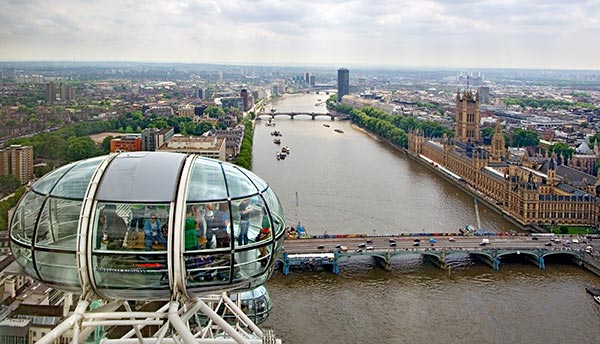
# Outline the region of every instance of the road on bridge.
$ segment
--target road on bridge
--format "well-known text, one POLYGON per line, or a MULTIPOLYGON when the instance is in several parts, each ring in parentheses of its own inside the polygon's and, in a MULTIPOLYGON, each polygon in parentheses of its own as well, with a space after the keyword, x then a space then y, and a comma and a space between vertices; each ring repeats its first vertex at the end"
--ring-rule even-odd
POLYGON ((572 238, 568 236, 557 236, 553 238, 545 237, 538 237, 536 241, 533 236, 460 236, 453 237, 439 236, 430 237, 426 236, 395 237, 388 236, 377 236, 373 237, 347 238, 289 239, 285 241, 285 250, 289 254, 327 253, 339 251, 338 245, 347 247, 348 251, 354 251, 358 249, 365 251, 367 247, 372 247, 374 251, 400 250, 413 249, 417 250, 434 249, 439 250, 444 249, 455 250, 479 248, 518 249, 530 249, 543 248, 551 250, 569 247, 571 249, 584 249, 593 243, 582 237, 577 237, 578 243, 571 243, 572 238), (483 239, 489 239, 489 244, 481 246, 483 239), (437 241, 432 244, 428 241, 432 237, 437 241), (419 246, 415 246, 417 238, 419 246))

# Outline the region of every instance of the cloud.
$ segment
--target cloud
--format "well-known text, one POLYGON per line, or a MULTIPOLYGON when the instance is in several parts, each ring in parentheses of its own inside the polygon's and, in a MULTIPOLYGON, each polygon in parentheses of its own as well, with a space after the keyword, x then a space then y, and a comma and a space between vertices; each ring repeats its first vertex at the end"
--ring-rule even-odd
POLYGON ((61 59, 190 61, 194 62, 301 63, 372 64, 463 65, 476 62, 482 66, 584 68, 600 68, 600 63, 590 57, 600 53, 596 38, 600 36, 600 5, 598 1, 524 0, 493 1, 489 0, 334 0, 313 1, 293 0, 176 0, 172 1, 94 0, 55 0, 51 2, 39 0, 5 0, 0 3, 0 59, 61 59), (575 56, 569 50, 578 51, 587 50, 585 56, 575 56), (551 52, 552 56, 544 56, 541 52, 551 52))

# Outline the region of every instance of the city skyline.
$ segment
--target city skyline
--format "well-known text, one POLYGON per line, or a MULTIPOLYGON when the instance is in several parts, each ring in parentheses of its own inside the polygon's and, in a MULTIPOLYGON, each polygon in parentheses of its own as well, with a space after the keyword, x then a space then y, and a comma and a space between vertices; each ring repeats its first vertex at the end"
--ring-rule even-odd
POLYGON ((600 4, 596 1, 511 1, 507 2, 463 0, 458 2, 440 1, 342 1, 325 1, 318 4, 298 1, 227 1, 158 1, 153 3, 81 1, 61 1, 49 3, 33 0, 29 1, 9 1, 0 3, 0 61, 49 61, 122 61, 244 64, 360 66, 511 68, 600 69, 600 62, 595 58, 600 52, 596 37, 600 34, 600 4))

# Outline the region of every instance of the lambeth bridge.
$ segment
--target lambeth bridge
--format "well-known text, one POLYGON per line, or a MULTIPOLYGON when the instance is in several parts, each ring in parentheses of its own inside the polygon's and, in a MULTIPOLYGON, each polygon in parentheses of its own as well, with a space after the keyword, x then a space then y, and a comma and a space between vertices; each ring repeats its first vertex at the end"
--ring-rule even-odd
POLYGON ((285 116, 289 117, 293 119, 298 116, 310 116, 313 121, 316 117, 323 116, 330 117, 331 120, 340 119, 348 119, 347 115, 343 114, 327 113, 303 112, 260 112, 256 114, 257 118, 261 118, 263 116, 267 116, 273 119, 277 116, 285 116))
POLYGON ((285 252, 278 259, 285 275, 289 274, 291 267, 308 267, 321 266, 331 268, 332 273, 339 274, 339 261, 357 256, 371 256, 379 266, 391 272, 393 258, 397 256, 412 255, 422 255, 426 260, 443 269, 451 269, 446 260, 454 255, 459 257, 467 255, 490 266, 495 270, 499 269, 504 258, 517 256, 529 261, 541 269, 545 269, 545 259, 551 256, 562 256, 600 276, 600 261, 589 248, 592 242, 571 242, 569 237, 557 237, 552 240, 548 237, 516 236, 492 236, 488 237, 470 236, 441 237, 415 236, 382 236, 368 237, 357 237, 300 239, 285 240, 285 252))

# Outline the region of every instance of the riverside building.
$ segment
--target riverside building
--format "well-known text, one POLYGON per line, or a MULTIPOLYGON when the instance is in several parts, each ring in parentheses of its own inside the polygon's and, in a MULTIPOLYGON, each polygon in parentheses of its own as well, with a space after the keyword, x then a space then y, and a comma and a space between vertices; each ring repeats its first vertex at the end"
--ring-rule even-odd
POLYGON ((509 159, 501 126, 497 123, 491 144, 487 146, 482 145, 479 139, 479 98, 468 90, 461 94, 457 94, 456 137, 452 140, 445 136, 441 139, 425 138, 421 131, 411 131, 408 136, 408 153, 413 157, 424 162, 454 182, 476 190, 482 199, 494 206, 523 226, 549 225, 571 225, 594 226, 598 225, 600 210, 600 181, 597 177, 564 165, 559 157, 529 157, 527 151, 517 160, 509 159))

